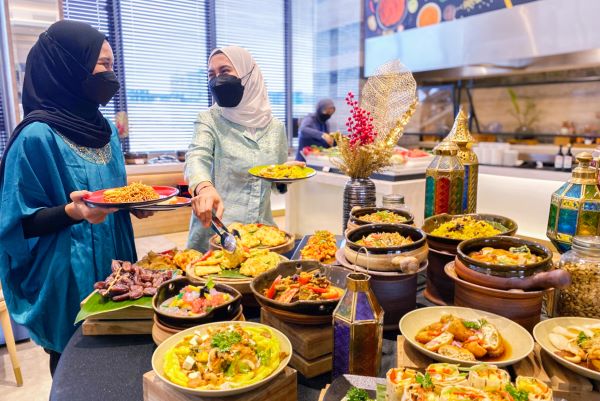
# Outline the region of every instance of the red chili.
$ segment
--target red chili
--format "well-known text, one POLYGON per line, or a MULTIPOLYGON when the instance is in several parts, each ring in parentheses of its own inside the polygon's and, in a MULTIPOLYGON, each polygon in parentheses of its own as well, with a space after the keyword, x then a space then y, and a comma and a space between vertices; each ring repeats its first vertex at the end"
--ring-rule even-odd
POLYGON ((275 295, 276 291, 275 286, 281 281, 282 277, 281 275, 278 275, 274 281, 273 282, 271 286, 268 290, 266 294, 266 297, 270 299, 273 299, 275 295))
POLYGON ((211 255, 212 257, 213 252, 214 251, 210 250, 199 259, 198 258, 198 262, 201 262, 207 260, 211 255))
POLYGON ((312 286, 308 286, 306 287, 316 293, 322 294, 328 292, 328 289, 325 289, 317 287, 312 286))

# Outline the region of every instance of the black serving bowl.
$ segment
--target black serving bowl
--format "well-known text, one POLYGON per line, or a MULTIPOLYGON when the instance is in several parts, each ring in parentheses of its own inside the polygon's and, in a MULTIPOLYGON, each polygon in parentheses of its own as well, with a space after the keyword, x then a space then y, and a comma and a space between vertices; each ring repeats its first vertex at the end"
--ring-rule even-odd
POLYGON ((348 231, 346 234, 346 241, 344 249, 344 254, 347 260, 351 263, 370 269, 382 271, 398 271, 399 269, 395 262, 399 256, 406 257, 414 257, 420 265, 427 258, 429 249, 426 240, 426 235, 421 229, 405 224, 368 224, 348 231), (397 233, 405 237, 410 237, 414 242, 410 244, 402 246, 386 247, 366 247, 355 243, 371 233, 382 233, 380 232, 397 233))
POLYGON ((519 238, 507 236, 496 236, 494 237, 480 238, 463 241, 457 247, 457 258, 460 263, 469 269, 482 274, 504 278, 510 278, 515 277, 522 278, 531 276, 539 272, 550 270, 552 267, 552 252, 546 247, 535 242, 519 238), (535 263, 524 265, 508 266, 482 262, 467 256, 472 252, 480 251, 483 247, 488 247, 507 250, 513 247, 520 247, 527 246, 530 250, 532 254, 542 257, 541 261, 535 263))
POLYGON ((242 295, 237 290, 229 286, 219 283, 215 283, 214 289, 221 292, 230 294, 233 298, 224 304, 216 307, 206 314, 198 316, 176 316, 166 313, 160 309, 160 305, 166 300, 174 296, 178 295, 181 289, 188 285, 203 287, 206 284, 186 277, 181 277, 168 281, 159 286, 156 294, 153 298, 152 304, 157 320, 165 325, 170 327, 183 329, 206 323, 220 321, 228 321, 233 319, 239 314, 242 295))
POLYGON ((492 214, 467 214, 459 215, 439 214, 425 219, 422 229, 427 235, 427 242, 432 249, 439 251, 447 252, 455 255, 457 252, 457 245, 465 240, 455 239, 432 235, 430 233, 441 225, 458 217, 471 216, 477 220, 483 220, 493 224, 496 223, 501 225, 507 229, 497 235, 511 236, 515 234, 518 227, 515 221, 509 218, 492 214))
POLYGON ((346 288, 346 278, 348 271, 341 267, 335 266, 324 265, 316 261, 308 260, 302 261, 290 261, 280 263, 277 267, 262 274, 253 279, 250 285, 252 291, 259 302, 260 303, 274 309, 302 315, 323 316, 331 315, 340 300, 302 300, 289 303, 283 303, 270 299, 263 295, 265 289, 269 288, 277 276, 288 277, 301 272, 311 272, 317 270, 321 272, 335 286, 344 289, 346 288))
POLYGON ((409 212, 405 210, 394 209, 390 208, 378 207, 366 207, 364 208, 356 208, 351 211, 349 219, 349 226, 351 229, 360 226, 370 224, 399 224, 414 225, 414 216, 409 212), (374 213, 380 211, 388 211, 403 216, 408 220, 400 223, 375 223, 360 219, 362 218, 360 217, 370 214, 374 213))

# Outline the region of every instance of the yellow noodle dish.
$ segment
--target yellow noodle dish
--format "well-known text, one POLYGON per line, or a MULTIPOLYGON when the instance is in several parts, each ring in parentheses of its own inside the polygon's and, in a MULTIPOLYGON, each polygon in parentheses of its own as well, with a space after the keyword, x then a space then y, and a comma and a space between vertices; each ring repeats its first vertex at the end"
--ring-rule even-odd
POLYGON ((267 327, 242 326, 238 324, 233 324, 207 328, 205 332, 196 331, 192 334, 185 337, 165 354, 163 367, 165 376, 172 382, 184 387, 202 390, 221 390, 247 386, 257 382, 267 377, 277 369, 279 365, 287 356, 280 348, 280 344, 274 333, 267 327))

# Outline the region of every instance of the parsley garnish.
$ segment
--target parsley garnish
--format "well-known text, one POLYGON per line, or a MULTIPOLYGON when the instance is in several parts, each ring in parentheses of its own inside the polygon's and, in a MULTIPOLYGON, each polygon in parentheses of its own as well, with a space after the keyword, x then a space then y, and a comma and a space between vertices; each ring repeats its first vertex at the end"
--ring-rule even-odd
POLYGON ((481 329, 482 326, 488 323, 487 322, 485 319, 484 319, 482 319, 478 321, 469 321, 463 320, 463 325, 467 328, 476 330, 481 329))
POLYGON ((577 339, 577 343, 580 347, 586 341, 590 339, 582 330, 581 332, 579 332, 577 339))
POLYGON ((517 390, 512 384, 508 384, 505 386, 505 390, 511 395, 514 400, 515 401, 528 401, 528 392, 523 390, 517 390))
POLYGON ((371 399, 368 394, 366 390, 357 388, 353 387, 347 392, 346 397, 348 401, 371 401, 371 399))
POLYGON ((242 341, 242 336, 238 333, 234 331, 224 331, 219 333, 215 334, 211 342, 211 346, 217 349, 222 352, 228 351, 231 347, 233 345, 242 341))
POLYGON ((416 376, 416 382, 421 385, 424 389, 430 389, 434 387, 431 377, 428 372, 424 374, 418 373, 416 376))

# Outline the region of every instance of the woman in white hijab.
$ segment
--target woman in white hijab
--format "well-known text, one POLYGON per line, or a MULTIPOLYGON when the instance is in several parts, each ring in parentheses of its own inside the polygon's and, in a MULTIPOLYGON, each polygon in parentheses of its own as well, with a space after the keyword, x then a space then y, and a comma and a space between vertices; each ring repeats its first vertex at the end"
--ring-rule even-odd
POLYGON ((209 87, 216 103, 206 111, 199 113, 195 126, 195 134, 186 156, 185 175, 193 198, 192 203, 194 214, 191 220, 188 247, 203 251, 207 251, 209 238, 212 234, 209 228, 213 211, 228 225, 234 222, 274 224, 270 207, 271 184, 250 175, 247 170, 257 165, 286 163, 288 148, 284 125, 273 116, 261 70, 247 50, 237 46, 228 46, 213 51, 209 57, 208 68, 209 87))

